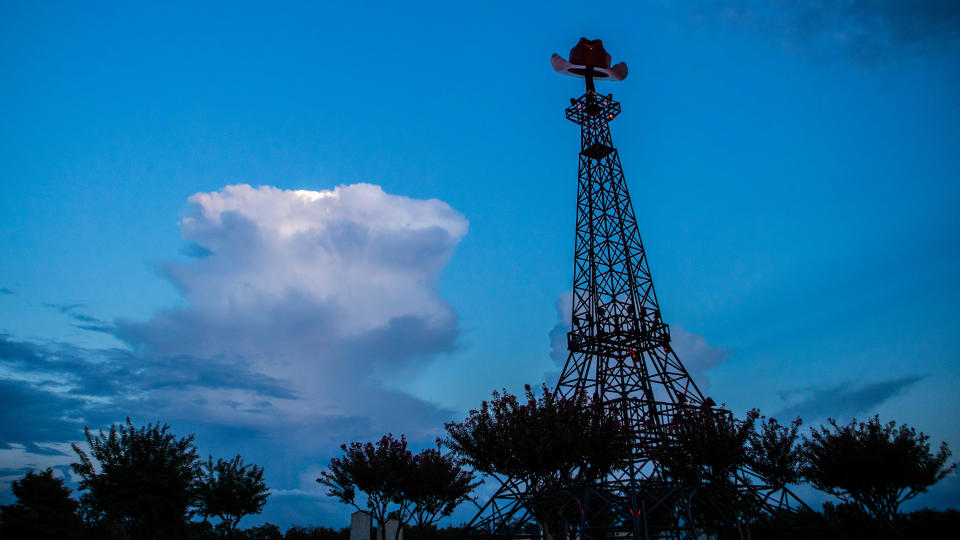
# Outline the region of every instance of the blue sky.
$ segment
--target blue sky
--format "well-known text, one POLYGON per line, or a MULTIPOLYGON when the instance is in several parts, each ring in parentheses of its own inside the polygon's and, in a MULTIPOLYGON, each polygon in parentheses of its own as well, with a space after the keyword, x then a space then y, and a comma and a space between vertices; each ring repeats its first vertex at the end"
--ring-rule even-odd
MULTIPOLYGON (((578 133, 562 112, 582 83, 552 73, 549 54, 566 54, 580 36, 601 37, 614 58, 631 66, 627 81, 601 85, 624 105, 613 127, 666 321, 673 326, 679 354, 718 402, 781 416, 802 416, 809 424, 874 414, 907 423, 960 450, 960 314, 960 17, 955 2, 743 2, 605 2, 586 12, 582 3, 273 3, 74 4, 3 2, 0 14, 0 346, 0 477, 7 483, 28 467, 65 466, 85 424, 97 429, 123 419, 169 422, 176 433, 196 433, 202 454, 241 455, 264 466, 275 493, 260 520, 345 526, 348 509, 324 497, 313 480, 342 442, 401 432, 423 446, 497 387, 518 388, 556 376, 551 340, 564 326, 562 299, 571 286, 578 133)), ((954 475, 913 504, 957 507, 960 481, 954 475)))

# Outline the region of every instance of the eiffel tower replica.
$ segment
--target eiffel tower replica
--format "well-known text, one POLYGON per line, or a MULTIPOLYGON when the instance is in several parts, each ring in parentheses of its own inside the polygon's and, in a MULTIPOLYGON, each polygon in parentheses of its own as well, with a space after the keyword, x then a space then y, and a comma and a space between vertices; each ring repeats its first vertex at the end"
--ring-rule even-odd
MULTIPOLYGON (((600 40, 581 39, 571 52, 569 61, 555 54, 551 60, 555 71, 585 79, 587 91, 566 109, 566 118, 581 127, 571 331, 567 337, 569 355, 557 383, 557 392, 568 397, 581 392, 602 403, 604 414, 614 415, 635 434, 629 464, 595 485, 570 487, 564 510, 575 519, 576 539, 632 540, 716 538, 702 535, 708 523, 740 532, 749 521, 753 538, 790 538, 782 519, 805 505, 783 486, 772 486, 752 470, 739 466, 725 490, 686 486, 664 464, 664 457, 681 451, 677 444, 679 417, 732 423, 733 416, 702 393, 672 348, 668 324, 664 324, 617 150, 613 145, 609 123, 620 114, 621 106, 611 95, 597 94, 594 80, 623 80, 628 72, 624 63, 613 66, 600 40)), ((528 510, 538 496, 514 478, 498 478, 501 486, 464 529, 467 537, 540 539, 542 531, 528 510)))

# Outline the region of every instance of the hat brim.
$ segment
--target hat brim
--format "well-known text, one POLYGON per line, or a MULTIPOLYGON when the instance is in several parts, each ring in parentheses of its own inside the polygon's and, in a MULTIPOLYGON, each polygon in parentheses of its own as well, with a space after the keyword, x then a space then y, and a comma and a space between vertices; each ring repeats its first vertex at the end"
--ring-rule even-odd
POLYGON ((559 73, 581 78, 585 78, 588 69, 592 70, 594 79, 601 80, 608 80, 621 81, 625 79, 627 75, 627 65, 623 62, 615 65, 611 68, 592 66, 588 67, 584 65, 573 64, 557 54, 553 54, 551 58, 551 63, 555 71, 559 73))

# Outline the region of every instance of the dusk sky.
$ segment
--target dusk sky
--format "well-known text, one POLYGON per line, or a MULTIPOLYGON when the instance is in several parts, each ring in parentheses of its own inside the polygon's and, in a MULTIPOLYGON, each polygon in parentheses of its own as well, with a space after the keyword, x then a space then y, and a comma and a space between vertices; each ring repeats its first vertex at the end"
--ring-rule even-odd
MULTIPOLYGON (((960 4, 951 0, 647 2, 514 2, 108 3, 0 2, 0 505, 12 500, 8 485, 30 468, 53 467, 75 487, 70 444, 129 416, 135 424, 163 421, 178 435, 196 434, 200 455, 234 456, 262 465, 273 493, 262 515, 241 522, 346 526, 351 509, 328 497, 315 480, 342 443, 404 433, 417 449, 433 443, 447 421, 461 419, 493 390, 554 381, 565 354, 558 339, 569 323, 579 131, 562 113, 583 82, 553 73, 550 54, 566 55, 580 37, 601 38, 615 61, 628 63, 627 80, 597 85, 623 104, 612 126, 665 320, 673 328, 674 349, 708 394, 740 415, 753 407, 786 421, 800 415, 806 426, 872 416, 910 424, 960 454, 960 4)), ((960 479, 956 472, 907 507, 960 507, 960 479)), ((818 506, 825 498, 802 486, 797 492, 818 506)))

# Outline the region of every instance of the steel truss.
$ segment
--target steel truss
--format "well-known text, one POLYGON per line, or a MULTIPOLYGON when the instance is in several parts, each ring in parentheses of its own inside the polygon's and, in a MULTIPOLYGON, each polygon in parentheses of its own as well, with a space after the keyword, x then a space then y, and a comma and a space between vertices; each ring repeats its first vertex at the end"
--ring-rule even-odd
POLYGON ((784 487, 771 486, 748 468, 736 471, 732 482, 722 488, 702 486, 692 490, 671 478, 657 458, 664 451, 678 451, 675 430, 678 419, 688 414, 721 419, 731 416, 702 393, 670 346, 670 332, 662 317, 617 150, 612 143, 609 124, 620 112, 620 104, 609 95, 601 96, 590 88, 566 109, 566 117, 581 127, 571 330, 568 335, 568 356, 556 389, 566 397, 581 391, 602 401, 606 413, 617 416, 636 433, 630 465, 596 484, 565 487, 559 497, 555 489, 549 495, 510 478, 497 478, 501 486, 467 526, 467 534, 487 538, 539 538, 542 533, 528 509, 546 496, 571 518, 578 539, 697 539, 708 521, 742 533, 748 525, 752 538, 788 538, 781 519, 806 506, 784 487))

